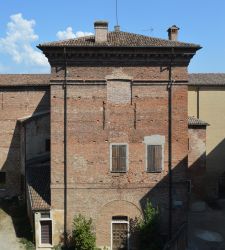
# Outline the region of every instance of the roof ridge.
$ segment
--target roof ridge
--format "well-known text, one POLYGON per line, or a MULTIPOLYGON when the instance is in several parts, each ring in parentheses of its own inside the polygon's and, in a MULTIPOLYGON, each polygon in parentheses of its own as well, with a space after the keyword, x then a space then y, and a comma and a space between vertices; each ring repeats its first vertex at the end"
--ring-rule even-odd
POLYGON ((107 35, 109 39, 105 42, 101 43, 95 43, 94 39, 96 35, 85 36, 62 40, 43 43, 38 45, 38 48, 55 46, 60 47, 66 46, 77 47, 81 46, 90 47, 102 46, 103 47, 189 47, 202 48, 197 44, 178 41, 168 40, 167 39, 150 36, 143 35, 125 31, 109 31, 107 35))

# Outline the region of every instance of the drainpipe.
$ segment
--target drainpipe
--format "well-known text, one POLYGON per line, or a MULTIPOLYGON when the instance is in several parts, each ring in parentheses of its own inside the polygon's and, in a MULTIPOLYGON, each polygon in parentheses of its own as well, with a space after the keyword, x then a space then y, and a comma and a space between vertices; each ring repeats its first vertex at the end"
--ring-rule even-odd
POLYGON ((169 79, 167 88, 168 90, 168 133, 168 161, 169 179, 169 238, 171 241, 172 237, 172 219, 173 221, 172 214, 172 87, 173 83, 172 74, 172 67, 174 56, 174 49, 173 47, 171 53, 172 51, 171 59, 169 67, 169 79))
POLYGON ((199 108, 200 108, 199 104, 200 106, 199 93, 200 89, 198 85, 197 90, 197 116, 198 120, 200 116, 199 110, 200 112, 199 108))
POLYGON ((67 62, 66 51, 66 47, 64 47, 64 55, 65 65, 64 82, 63 86, 64 92, 64 245, 67 246, 67 62))

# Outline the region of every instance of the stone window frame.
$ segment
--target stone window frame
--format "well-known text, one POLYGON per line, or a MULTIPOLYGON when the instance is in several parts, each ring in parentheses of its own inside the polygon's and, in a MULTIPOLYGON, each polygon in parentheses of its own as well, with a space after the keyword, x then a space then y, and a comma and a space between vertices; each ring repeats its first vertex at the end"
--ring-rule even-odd
POLYGON ((127 246, 128 250, 130 250, 130 243, 129 245, 130 241, 129 243, 130 233, 130 225, 129 220, 113 220, 112 218, 111 223, 111 237, 110 235, 111 241, 111 249, 113 249, 113 234, 112 230, 113 228, 113 224, 127 224, 128 226, 127 241, 127 246))
POLYGON ((129 169, 129 147, 128 143, 110 143, 110 172, 113 173, 127 173, 129 169), (124 171, 113 171, 112 168, 112 146, 114 145, 125 145, 126 147, 126 170, 124 171))
POLYGON ((160 172, 164 171, 164 153, 165 137, 166 136, 162 135, 154 134, 156 135, 145 136, 144 139, 143 143, 145 144, 145 171, 148 173, 162 173, 160 172), (161 171, 149 171, 148 168, 148 148, 149 144, 151 146, 158 145, 162 147, 162 158, 161 167, 161 171))
POLYGON ((51 248, 53 247, 53 221, 51 211, 43 211, 38 213, 40 214, 39 217, 40 215, 39 220, 39 224, 38 222, 39 228, 39 247, 42 248, 51 248), (43 222, 44 221, 50 221, 51 223, 51 241, 52 243, 50 244, 48 244, 42 243, 41 232, 41 222, 43 222), (49 218, 44 218, 42 217, 42 213, 49 213, 50 217, 49 215, 49 218))

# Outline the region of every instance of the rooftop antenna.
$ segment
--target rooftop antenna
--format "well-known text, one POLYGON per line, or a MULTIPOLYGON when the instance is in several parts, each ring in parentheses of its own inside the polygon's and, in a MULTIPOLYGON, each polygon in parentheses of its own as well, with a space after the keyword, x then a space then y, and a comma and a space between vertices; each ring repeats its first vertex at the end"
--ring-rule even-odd
POLYGON ((119 26, 118 17, 118 0, 116 0, 116 25, 119 26))
POLYGON ((116 26, 114 27, 115 29, 115 31, 120 31, 120 28, 118 18, 118 0, 116 0, 116 26))

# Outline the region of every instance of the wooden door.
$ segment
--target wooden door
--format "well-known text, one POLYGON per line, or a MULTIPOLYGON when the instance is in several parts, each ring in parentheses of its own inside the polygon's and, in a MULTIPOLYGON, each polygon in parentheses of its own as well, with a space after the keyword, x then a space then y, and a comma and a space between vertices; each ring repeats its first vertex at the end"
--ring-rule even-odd
POLYGON ((41 221, 41 244, 52 244, 52 224, 50 220, 48 221, 41 221))
POLYGON ((128 224, 126 223, 113 223, 112 226, 112 249, 115 250, 128 250, 128 224))

